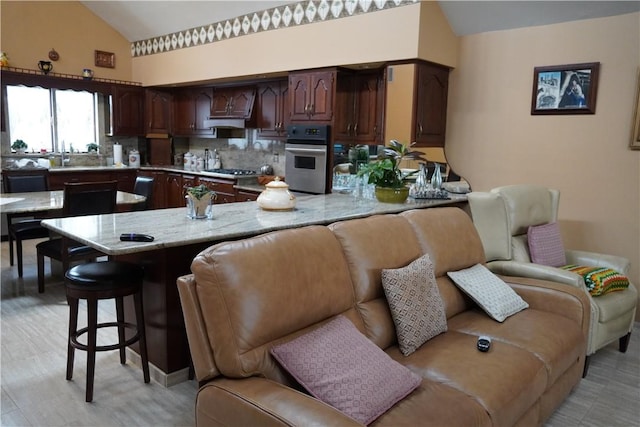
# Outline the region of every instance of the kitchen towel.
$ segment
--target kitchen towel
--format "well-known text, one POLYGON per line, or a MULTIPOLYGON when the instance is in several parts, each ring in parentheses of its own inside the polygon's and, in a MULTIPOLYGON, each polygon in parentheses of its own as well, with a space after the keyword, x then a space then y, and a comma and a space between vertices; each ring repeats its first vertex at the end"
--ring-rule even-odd
POLYGON ((113 147, 113 161, 115 166, 121 166, 122 164, 122 145, 118 144, 114 144, 113 147))

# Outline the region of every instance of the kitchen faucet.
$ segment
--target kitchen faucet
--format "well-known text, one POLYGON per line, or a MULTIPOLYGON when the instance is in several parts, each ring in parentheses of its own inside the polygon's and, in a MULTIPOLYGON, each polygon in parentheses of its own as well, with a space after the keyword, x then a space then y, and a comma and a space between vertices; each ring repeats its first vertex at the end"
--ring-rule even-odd
POLYGON ((60 153, 61 151, 61 167, 64 167, 65 165, 65 143, 63 139, 62 143, 60 153))

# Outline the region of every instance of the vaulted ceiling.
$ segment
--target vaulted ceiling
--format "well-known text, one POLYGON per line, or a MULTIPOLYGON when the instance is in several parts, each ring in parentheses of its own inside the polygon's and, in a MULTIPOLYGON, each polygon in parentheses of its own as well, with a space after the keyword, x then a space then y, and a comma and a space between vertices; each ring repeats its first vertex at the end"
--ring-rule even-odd
MULTIPOLYGON (((92 1, 80 1, 119 32, 129 41, 139 41, 248 14, 296 2, 279 0, 187 1, 154 1, 124 0, 92 1)), ((455 34, 460 36, 484 32, 542 25, 577 20, 617 15, 640 10, 640 1, 438 1, 455 34)), ((319 4, 321 0, 309 0, 319 4)))

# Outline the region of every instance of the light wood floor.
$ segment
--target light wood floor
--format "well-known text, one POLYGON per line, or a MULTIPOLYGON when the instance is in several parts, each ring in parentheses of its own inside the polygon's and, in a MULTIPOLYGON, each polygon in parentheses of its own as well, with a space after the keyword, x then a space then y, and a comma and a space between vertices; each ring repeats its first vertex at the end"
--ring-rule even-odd
MULTIPOLYGON (((198 389, 194 380, 166 388, 156 383, 144 384, 141 370, 132 365, 120 365, 117 352, 99 353, 97 357, 93 404, 84 402, 86 357, 83 351, 76 351, 74 381, 65 381, 68 312, 62 279, 47 277, 45 294, 37 294, 34 240, 25 244, 25 271, 23 279, 17 279, 17 267, 9 267, 8 246, 6 242, 1 243, 1 299, 0 312, 1 426, 193 426, 195 398, 198 389)), ((640 427, 640 324, 636 323, 636 329, 626 354, 619 353, 613 345, 599 351, 592 359, 588 375, 547 422, 547 427, 640 427)), ((100 303, 99 321, 115 318, 113 304, 100 303)), ((102 342, 114 341, 115 334, 110 331, 98 336, 102 342)), ((81 311, 80 322, 87 318, 85 312, 81 311)))

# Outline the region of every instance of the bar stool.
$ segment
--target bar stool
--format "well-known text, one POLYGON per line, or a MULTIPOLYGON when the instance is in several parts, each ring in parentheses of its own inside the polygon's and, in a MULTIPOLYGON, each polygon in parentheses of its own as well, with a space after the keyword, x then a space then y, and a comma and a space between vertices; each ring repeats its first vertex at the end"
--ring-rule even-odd
POLYGON ((70 310, 67 366, 66 380, 71 380, 73 373, 74 357, 76 348, 87 352, 86 398, 86 402, 91 402, 93 398, 93 387, 95 368, 95 357, 97 351, 108 351, 119 349, 121 364, 126 364, 125 347, 139 341, 139 347, 145 384, 150 382, 147 352, 142 299, 142 288, 144 273, 143 267, 131 263, 116 261, 106 261, 104 262, 92 262, 75 266, 68 270, 65 275, 66 292, 70 310), (97 314, 98 302, 102 299, 115 299, 117 322, 97 323, 97 314), (118 327, 118 344, 96 346, 97 329, 106 327, 118 327), (129 323, 124 321, 123 297, 131 295, 134 299, 136 324, 129 323), (80 299, 87 300, 88 326, 78 330, 78 308, 80 299), (125 327, 134 330, 136 335, 125 341, 125 327), (78 337, 87 333, 87 345, 78 342, 78 337))

